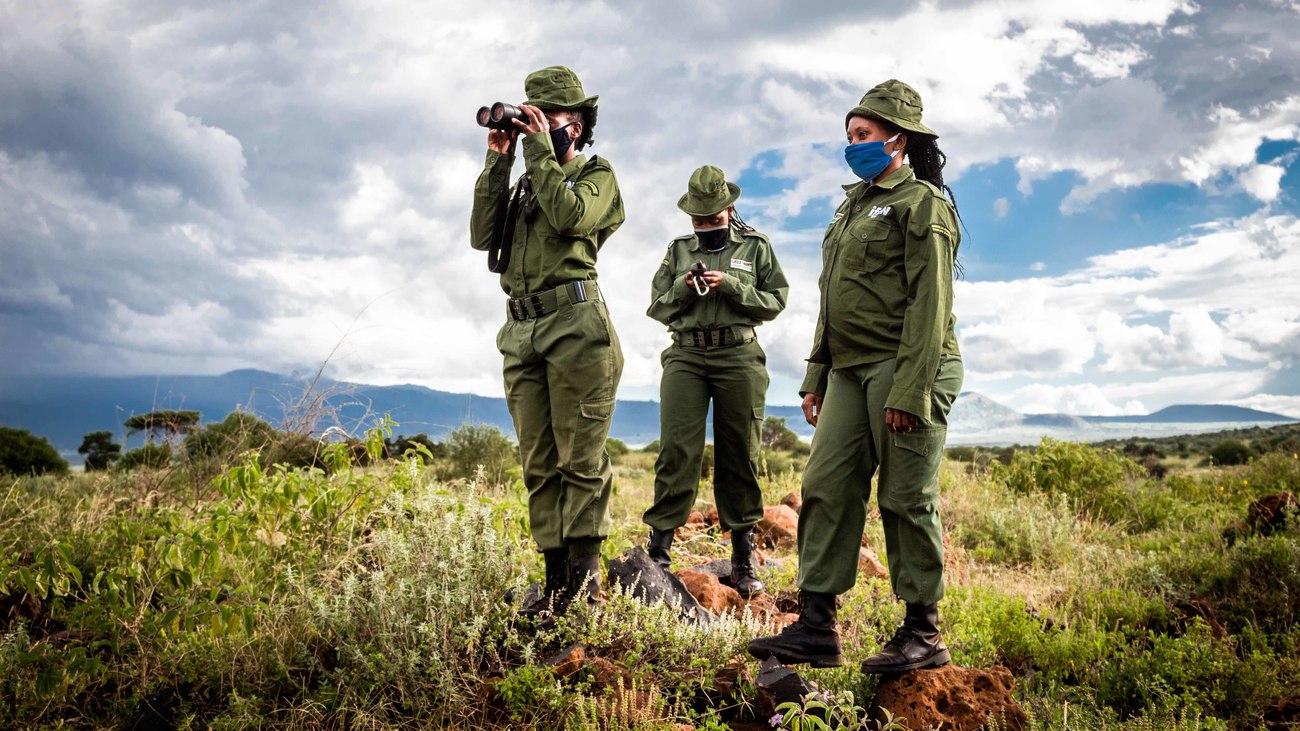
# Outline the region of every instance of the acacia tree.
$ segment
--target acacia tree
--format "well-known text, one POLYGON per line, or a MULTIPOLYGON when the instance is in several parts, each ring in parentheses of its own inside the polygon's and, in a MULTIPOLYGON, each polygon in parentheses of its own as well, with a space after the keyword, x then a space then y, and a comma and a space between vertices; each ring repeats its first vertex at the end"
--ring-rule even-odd
POLYGON ((170 443, 198 429, 201 412, 189 410, 158 410, 143 414, 133 415, 123 423, 128 430, 128 436, 143 432, 147 434, 148 443, 152 444, 160 439, 165 442, 170 443))
POLYGON ((85 455, 84 467, 87 472, 108 469, 121 457, 121 446, 113 441, 111 431, 103 430, 85 434, 81 445, 77 450, 79 454, 85 455))
POLYGON ((788 427, 786 418, 769 416, 763 422, 761 433, 761 444, 764 448, 783 451, 792 451, 798 447, 799 441, 798 435, 788 427))

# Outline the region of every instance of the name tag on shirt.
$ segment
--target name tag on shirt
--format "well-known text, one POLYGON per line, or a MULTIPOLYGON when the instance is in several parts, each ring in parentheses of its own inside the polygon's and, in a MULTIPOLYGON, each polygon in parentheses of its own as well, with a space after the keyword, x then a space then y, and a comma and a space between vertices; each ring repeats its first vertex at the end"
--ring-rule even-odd
POLYGON ((752 273, 753 271, 753 266, 752 262, 737 258, 732 258, 730 261, 730 268, 737 269, 752 273))

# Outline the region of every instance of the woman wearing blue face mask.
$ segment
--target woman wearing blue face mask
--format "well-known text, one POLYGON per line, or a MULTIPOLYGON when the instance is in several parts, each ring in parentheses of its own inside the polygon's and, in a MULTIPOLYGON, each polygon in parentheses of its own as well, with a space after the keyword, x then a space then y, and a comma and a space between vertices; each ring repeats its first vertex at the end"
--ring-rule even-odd
POLYGON ((836 624, 836 596, 854 586, 873 473, 879 469, 877 500, 883 523, 892 591, 906 603, 905 619, 881 651, 863 662, 864 673, 889 673, 945 665, 950 656, 939 635, 937 603, 943 595, 943 545, 938 503, 938 477, 946 433, 946 418, 964 377, 951 310, 960 224, 952 193, 941 177, 946 158, 936 145, 937 134, 921 123, 921 97, 908 85, 892 79, 872 88, 846 116, 846 162, 861 182, 845 186, 846 196, 830 223, 824 240, 820 311, 806 378, 801 388, 805 417, 817 430, 803 479, 798 538, 800 619, 775 636, 753 639, 748 650, 757 657, 825 667, 843 663, 836 624))

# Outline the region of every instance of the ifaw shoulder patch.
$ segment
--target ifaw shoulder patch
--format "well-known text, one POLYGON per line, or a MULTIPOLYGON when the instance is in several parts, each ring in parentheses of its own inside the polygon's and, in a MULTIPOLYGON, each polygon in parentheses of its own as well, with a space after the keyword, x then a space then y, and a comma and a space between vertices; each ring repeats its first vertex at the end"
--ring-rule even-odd
POLYGON ((575 187, 582 187, 588 189, 592 195, 599 195, 599 190, 597 185, 590 180, 584 179, 575 183, 575 187))
POLYGON ((934 233, 942 235, 950 241, 954 239, 954 236, 952 231, 941 225, 937 224, 932 224, 931 228, 934 233))

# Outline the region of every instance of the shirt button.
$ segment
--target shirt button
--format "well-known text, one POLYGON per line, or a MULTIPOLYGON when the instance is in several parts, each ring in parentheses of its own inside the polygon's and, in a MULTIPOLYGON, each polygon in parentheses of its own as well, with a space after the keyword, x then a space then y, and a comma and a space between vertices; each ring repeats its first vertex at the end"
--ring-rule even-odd
POLYGON ((861 206, 859 205, 857 206, 855 206, 853 210, 855 213, 861 211, 861 206))

